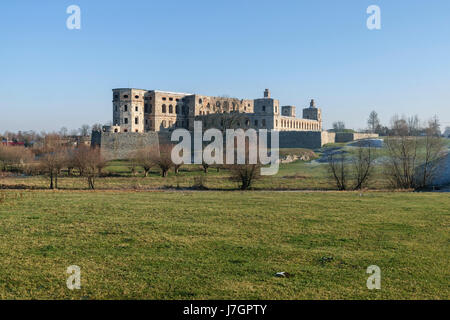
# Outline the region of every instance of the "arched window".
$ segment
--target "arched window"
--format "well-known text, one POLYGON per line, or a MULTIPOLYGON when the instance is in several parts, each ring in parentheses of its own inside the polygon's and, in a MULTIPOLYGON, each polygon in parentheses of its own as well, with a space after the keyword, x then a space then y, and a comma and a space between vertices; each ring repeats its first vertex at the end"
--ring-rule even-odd
POLYGON ((167 112, 166 107, 166 106, 164 103, 162 106, 162 113, 166 113, 167 112))
POLYGON ((127 105, 124 105, 124 112, 127 112, 128 110, 128 109, 127 105))
POLYGON ((122 96, 126 99, 128 98, 128 95, 126 95, 122 96))
POLYGON ((250 122, 247 118, 245 121, 245 125, 248 127, 250 124, 250 122))
POLYGON ((262 112, 266 112, 266 106, 262 106, 262 112))
POLYGON ((169 113, 173 113, 173 106, 171 105, 169 105, 169 113))
POLYGON ((203 101, 200 97, 199 102, 200 105, 201 103, 202 105, 203 101))

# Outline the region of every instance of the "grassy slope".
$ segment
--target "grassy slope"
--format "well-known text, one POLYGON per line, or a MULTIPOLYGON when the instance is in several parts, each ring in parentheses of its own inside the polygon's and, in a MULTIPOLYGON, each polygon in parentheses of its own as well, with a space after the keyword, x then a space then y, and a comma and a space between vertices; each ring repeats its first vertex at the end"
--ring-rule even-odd
POLYGON ((86 298, 204 299, 208 298, 285 299, 331 299, 436 298, 449 299, 449 216, 450 198, 443 194, 397 193, 367 193, 360 197, 358 193, 238 192, 108 192, 26 191, 22 192, 0 191, 0 298, 86 298), (66 268, 74 263, 82 268, 82 290, 72 292, 65 287, 66 268), (374 263, 382 269, 382 289, 376 292, 366 289, 366 268, 374 263), (274 272, 286 271, 295 275, 291 278, 275 278, 274 272), (333 256, 332 262, 320 262, 323 256, 333 256))

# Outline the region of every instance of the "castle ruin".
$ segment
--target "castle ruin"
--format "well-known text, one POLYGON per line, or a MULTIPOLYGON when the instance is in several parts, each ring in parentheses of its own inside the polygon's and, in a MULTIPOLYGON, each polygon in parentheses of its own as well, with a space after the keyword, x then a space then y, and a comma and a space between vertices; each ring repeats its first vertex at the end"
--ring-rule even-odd
POLYGON ((92 145, 101 147, 108 158, 126 158, 130 152, 146 145, 170 141, 171 132, 176 129, 181 128, 194 131, 194 121, 201 121, 203 129, 212 128, 223 130, 230 128, 255 129, 265 129, 279 131, 279 148, 301 148, 316 149, 328 143, 341 142, 374 137, 379 135, 348 133, 342 134, 330 132, 323 130, 321 109, 317 107, 315 101, 311 100, 309 106, 303 109, 303 118, 296 118, 296 107, 292 105, 280 106, 279 100, 272 98, 269 89, 265 90, 262 98, 252 99, 241 99, 226 97, 218 97, 195 94, 128 88, 113 89, 112 107, 113 111, 113 120, 111 126, 104 126, 102 132, 94 132, 92 136, 92 145))

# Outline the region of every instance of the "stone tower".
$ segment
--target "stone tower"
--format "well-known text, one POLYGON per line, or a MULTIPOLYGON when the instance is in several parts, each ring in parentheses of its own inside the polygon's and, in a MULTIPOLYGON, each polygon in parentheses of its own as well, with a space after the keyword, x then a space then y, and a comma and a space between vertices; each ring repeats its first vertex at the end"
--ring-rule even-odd
POLYGON ((270 90, 269 89, 265 89, 264 94, 264 98, 270 98, 270 90))
POLYGON ((122 88, 124 89, 113 89, 113 125, 115 128, 119 127, 118 132, 144 132, 144 95, 146 91, 138 89, 122 88))
POLYGON ((322 124, 321 109, 316 107, 316 104, 314 100, 315 99, 311 99, 309 108, 307 108, 303 109, 303 118, 306 119, 315 120, 319 121, 320 125, 320 129, 322 129, 322 124))

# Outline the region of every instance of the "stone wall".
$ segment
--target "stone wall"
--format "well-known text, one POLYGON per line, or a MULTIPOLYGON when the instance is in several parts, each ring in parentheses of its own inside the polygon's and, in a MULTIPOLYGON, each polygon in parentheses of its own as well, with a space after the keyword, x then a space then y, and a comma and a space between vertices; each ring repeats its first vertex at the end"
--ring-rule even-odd
POLYGON ((378 134, 364 133, 353 133, 341 132, 337 132, 335 135, 335 142, 339 143, 343 143, 358 140, 373 138, 378 138, 379 136, 378 134))
POLYGON ((322 142, 322 132, 304 131, 280 131, 279 134, 279 138, 280 148, 300 148, 315 149, 319 148, 323 145, 322 142))
POLYGON ((120 159, 126 159, 133 155, 134 152, 145 147, 154 146, 159 147, 158 133, 156 132, 137 133, 133 132, 122 133, 106 132, 93 132, 91 142, 92 146, 101 148, 101 153, 107 160, 120 159))
POLYGON ((322 131, 321 134, 322 141, 321 142, 322 146, 329 143, 335 143, 336 135, 336 133, 327 131, 322 131))

